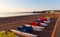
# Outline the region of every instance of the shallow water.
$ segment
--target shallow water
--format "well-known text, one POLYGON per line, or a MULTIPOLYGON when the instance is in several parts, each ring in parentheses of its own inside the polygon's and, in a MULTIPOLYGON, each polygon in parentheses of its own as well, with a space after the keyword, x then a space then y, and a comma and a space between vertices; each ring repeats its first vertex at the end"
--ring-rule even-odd
POLYGON ((8 12, 10 13, 6 12, 4 13, 0 13, 0 17, 7 17, 18 16, 30 15, 31 15, 40 14, 38 13, 34 13, 28 12, 30 13, 26 12, 8 12))

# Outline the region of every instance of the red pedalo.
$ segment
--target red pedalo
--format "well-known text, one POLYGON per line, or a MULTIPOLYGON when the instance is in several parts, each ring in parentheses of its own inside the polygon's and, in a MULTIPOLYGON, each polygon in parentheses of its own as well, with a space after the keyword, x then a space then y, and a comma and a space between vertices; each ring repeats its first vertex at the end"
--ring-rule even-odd
POLYGON ((40 23, 32 21, 28 23, 30 24, 28 25, 39 26, 40 26, 40 23))
POLYGON ((38 18, 40 19, 38 20, 47 21, 47 18, 45 18, 41 17, 42 18, 38 18))

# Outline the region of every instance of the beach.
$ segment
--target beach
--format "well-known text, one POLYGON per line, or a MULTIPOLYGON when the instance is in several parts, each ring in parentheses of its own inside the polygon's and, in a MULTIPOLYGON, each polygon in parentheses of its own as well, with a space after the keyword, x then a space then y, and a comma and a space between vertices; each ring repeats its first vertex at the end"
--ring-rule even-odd
MULTIPOLYGON (((3 30, 7 31, 11 29, 16 29, 17 27, 27 23, 31 21, 33 21, 41 17, 47 16, 56 17, 56 19, 54 20, 55 21, 50 24, 49 25, 47 31, 39 32, 38 33, 39 37, 40 37, 41 34, 41 37, 51 37, 52 32, 53 30, 56 23, 56 21, 59 15, 55 14, 54 15, 52 14, 37 14, 35 15, 30 15, 26 16, 28 15, 24 16, 18 16, 12 17, 0 18, 0 31, 4 31, 3 30), (51 32, 49 32, 50 30, 51 32), (44 36, 44 34, 45 34, 45 35, 44 36)), ((31 33, 36 34, 38 32, 33 32, 31 33)))

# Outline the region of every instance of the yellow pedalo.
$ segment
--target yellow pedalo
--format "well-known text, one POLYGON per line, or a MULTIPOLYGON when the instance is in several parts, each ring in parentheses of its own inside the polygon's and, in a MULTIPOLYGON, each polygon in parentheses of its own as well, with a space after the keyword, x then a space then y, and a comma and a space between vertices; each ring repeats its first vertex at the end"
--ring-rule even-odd
POLYGON ((8 32, 2 31, 0 31, 0 37, 16 37, 16 36, 13 32, 9 32, 8 30, 8 32))
POLYGON ((47 16, 44 18, 50 19, 52 17, 47 16))

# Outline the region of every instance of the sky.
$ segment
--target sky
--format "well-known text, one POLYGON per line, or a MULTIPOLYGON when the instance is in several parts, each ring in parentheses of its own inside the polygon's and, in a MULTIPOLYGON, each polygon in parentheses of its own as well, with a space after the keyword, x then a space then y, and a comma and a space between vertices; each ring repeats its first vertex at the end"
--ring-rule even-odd
POLYGON ((0 12, 28 12, 35 11, 48 10, 60 10, 60 0, 0 0, 0 12))

